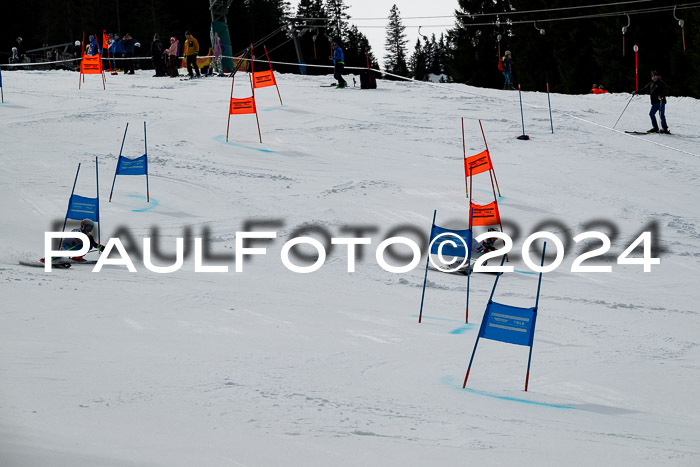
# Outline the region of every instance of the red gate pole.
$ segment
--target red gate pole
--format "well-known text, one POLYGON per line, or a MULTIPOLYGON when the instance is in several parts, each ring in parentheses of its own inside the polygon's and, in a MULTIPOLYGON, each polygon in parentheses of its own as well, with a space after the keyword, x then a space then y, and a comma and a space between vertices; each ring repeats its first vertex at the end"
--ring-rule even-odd
MULTIPOLYGON (((274 76, 274 72, 272 69, 272 67, 270 59, 265 45, 264 47, 265 53, 269 64, 270 70, 272 72, 273 78, 274 76)), ((282 99, 279 90, 278 86, 276 82, 276 77, 275 80, 275 84, 278 94, 280 100, 280 104, 283 105, 282 99)))
POLYGON ((235 78, 235 70, 232 74, 232 84, 230 98, 228 104, 228 118, 227 125, 226 138, 226 142, 228 142, 229 135, 230 119, 231 111, 230 113, 231 107, 231 100, 233 99, 233 95, 235 78))
POLYGON ((81 89, 82 69, 82 57, 84 54, 84 48, 83 50, 84 44, 84 38, 85 34, 83 30, 83 33, 81 45, 81 59, 79 63, 80 68, 79 81, 79 89, 81 89))
MULTIPOLYGON (((253 45, 251 42, 250 46, 251 68, 251 72, 249 73, 251 89, 253 100, 255 106, 255 99, 253 79, 254 73, 254 60, 253 45)), ((256 121, 257 125, 259 134, 259 140, 261 144, 262 142, 261 133, 258 116, 257 111, 257 107, 256 105, 255 110, 256 121)))

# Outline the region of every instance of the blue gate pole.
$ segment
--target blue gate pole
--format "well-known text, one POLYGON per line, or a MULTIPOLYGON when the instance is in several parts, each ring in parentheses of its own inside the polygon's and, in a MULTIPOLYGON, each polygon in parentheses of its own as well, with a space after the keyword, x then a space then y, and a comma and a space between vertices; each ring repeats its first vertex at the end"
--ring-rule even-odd
POLYGON ((436 215, 436 210, 434 210, 434 214, 432 222, 428 248, 426 261, 424 281, 422 293, 420 309, 419 318, 419 323, 423 322, 422 321, 422 315, 426 285, 427 281, 428 266, 430 257, 430 241, 432 240, 435 223, 436 215))
POLYGON ((148 167, 147 146, 147 145, 146 122, 144 120, 144 133, 145 151, 144 155, 146 156, 145 159, 145 165, 147 192, 147 202, 150 202, 149 182, 148 175, 148 167))
MULTIPOLYGON (((482 324, 478 333, 477 337, 467 370, 463 384, 463 390, 466 386, 467 382, 470 371, 474 357, 482 331, 484 324, 484 320, 488 317, 484 316, 482 319, 482 324)), ((491 304, 498 280, 503 272, 499 272, 494 283, 487 307, 491 304)), ((505 254, 501 262, 501 266, 503 266, 505 259, 505 254)))
POLYGON ((519 83, 518 87, 520 103, 521 117, 522 126, 523 130, 523 137, 525 134, 524 123, 524 119, 522 103, 521 88, 519 83))
POLYGON ((115 170, 115 174, 114 176, 112 188, 110 192, 109 202, 111 203, 112 195, 114 186, 116 179, 117 173, 122 155, 123 148, 128 128, 128 122, 126 125, 125 132, 123 136, 123 140, 121 146, 118 160, 117 167, 115 170))
MULTIPOLYGON (((73 196, 78 177, 81 164, 79 162, 74 181, 74 184, 72 188, 71 195, 69 199, 68 207, 65 218, 64 219, 64 223, 62 228, 62 232, 64 232, 67 221, 67 216, 70 211, 72 203, 72 196, 73 196)), ((58 249, 60 250, 63 242, 62 238, 59 243, 59 245, 58 249)))
POLYGON ((95 159, 96 167, 96 190, 97 194, 96 198, 97 202, 97 213, 96 211, 97 216, 98 240, 98 245, 100 242, 101 224, 100 220, 99 203, 99 179, 98 162, 98 158, 97 155, 95 159))
POLYGON ((546 85, 548 102, 550 118, 550 123, 552 135, 554 133, 553 130, 553 124, 551 107, 550 94, 549 90, 549 86, 548 77, 546 85))
MULTIPOLYGON (((540 270, 536 300, 533 318, 533 325, 531 333, 531 339, 529 352, 527 369, 525 385, 525 391, 529 390, 528 389, 530 371, 532 351, 533 346, 534 334, 534 328, 536 320, 536 316, 538 307, 540 293, 541 283, 543 273, 540 270)), ((541 263, 541 267, 543 267, 545 256, 546 246, 547 242, 544 242, 541 263)))

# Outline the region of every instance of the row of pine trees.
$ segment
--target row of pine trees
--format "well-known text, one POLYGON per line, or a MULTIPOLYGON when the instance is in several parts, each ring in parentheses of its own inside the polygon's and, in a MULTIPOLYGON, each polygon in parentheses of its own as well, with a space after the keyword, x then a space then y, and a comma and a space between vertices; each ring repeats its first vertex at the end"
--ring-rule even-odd
MULTIPOLYGON (((628 5, 612 5, 599 10, 591 9, 560 13, 545 13, 557 8, 571 8, 571 0, 457 0, 455 27, 440 36, 420 37, 410 52, 406 32, 399 8, 394 4, 387 15, 385 50, 383 55, 385 78, 395 75, 420 80, 461 82, 483 87, 502 87, 504 80, 497 63, 507 50, 512 51, 514 79, 525 89, 545 91, 548 83, 551 89, 564 93, 588 93, 594 84, 615 92, 632 92, 638 79, 640 88, 650 81, 650 70, 657 70, 667 83, 672 95, 700 97, 700 7, 678 10, 676 17, 671 11, 631 14, 623 41, 622 29, 628 24, 628 18, 622 14, 603 17, 584 17, 594 13, 624 13, 628 5), (639 77, 635 77, 635 44, 639 46, 638 63, 639 77), (507 15, 501 13, 533 10, 540 12, 507 15), (681 29, 677 21, 682 16, 685 28, 681 29), (569 18, 556 21, 545 21, 552 18, 569 18)), ((372 67, 377 69, 375 57, 364 36, 350 21, 344 0, 302 0, 297 11, 298 16, 325 19, 329 31, 341 40, 346 48, 346 66, 366 66, 364 51, 368 47, 372 67)))

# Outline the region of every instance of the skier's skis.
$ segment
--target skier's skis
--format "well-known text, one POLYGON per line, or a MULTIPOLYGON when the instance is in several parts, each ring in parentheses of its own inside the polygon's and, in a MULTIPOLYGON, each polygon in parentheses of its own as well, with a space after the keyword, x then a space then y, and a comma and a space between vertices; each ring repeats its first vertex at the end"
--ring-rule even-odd
MULTIPOLYGON (((45 263, 39 260, 37 261, 28 261, 20 260, 19 263, 21 265, 33 267, 38 267, 42 268, 45 267, 45 263)), ((51 266, 57 269, 67 269, 71 267, 71 263, 67 262, 53 262, 51 266)))
POLYGON ((67 263, 70 264, 79 264, 90 265, 94 265, 99 261, 95 260, 86 260, 84 259, 80 260, 72 258, 68 258, 67 263))
POLYGON ((656 132, 654 131, 648 131, 644 132, 640 131, 625 131, 625 133, 630 134, 637 135, 658 134, 667 134, 671 135, 672 133, 669 131, 665 131, 661 130, 656 132))

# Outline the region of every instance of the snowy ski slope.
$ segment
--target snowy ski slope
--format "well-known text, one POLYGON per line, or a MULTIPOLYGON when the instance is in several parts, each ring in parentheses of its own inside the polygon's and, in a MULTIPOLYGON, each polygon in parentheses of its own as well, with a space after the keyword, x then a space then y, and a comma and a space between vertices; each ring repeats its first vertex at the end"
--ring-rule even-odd
MULTIPOLYGON (((254 116, 232 116, 230 143, 225 138, 230 79, 210 78, 189 82, 153 77, 147 70, 132 76, 107 76, 107 91, 96 76, 87 76, 80 92, 75 72, 3 72, 5 103, 0 106, 0 414, 0 466, 95 466, 606 465, 700 465, 700 293, 700 144, 699 101, 689 98, 670 98, 666 114, 673 135, 628 136, 620 131, 649 129, 647 95, 634 99, 614 132, 610 129, 630 95, 551 95, 555 132, 551 134, 546 93, 523 92, 526 142, 515 139, 522 132, 517 92, 446 85, 380 81, 377 91, 320 89, 331 77, 277 76, 284 106, 271 88, 256 90, 263 144, 258 143, 254 116), (427 235, 435 208, 439 225, 465 229, 467 209, 462 162, 461 117, 465 118, 467 155, 484 150, 478 120, 482 120, 501 190, 500 209, 517 249, 533 230, 548 230, 565 239, 592 229, 611 235, 610 273, 571 273, 574 258, 600 243, 570 244, 562 265, 543 279, 528 392, 523 391, 528 348, 481 340, 466 391, 461 385, 495 275, 473 274, 469 325, 463 324, 466 276, 429 271, 423 324, 417 324, 424 263, 404 275, 386 272, 376 264, 374 249, 394 228, 411 225, 427 235), (230 257, 216 264, 230 266, 227 273, 196 273, 192 255, 175 274, 155 274, 134 255, 136 274, 114 265, 93 274, 89 265, 48 272, 19 265, 17 261, 43 257, 44 233, 63 220, 78 163, 83 163, 75 193, 94 197, 95 156, 99 156, 102 242, 120 230, 139 242, 159 228, 162 250, 172 255, 177 237, 209 237, 212 255, 233 255, 238 230, 276 231, 265 256, 252 257, 238 274, 230 257), (306 275, 289 272, 279 259, 283 243, 305 224, 314 224, 336 237, 353 236, 347 228, 367 226, 372 239, 354 273, 347 272, 346 247, 336 246, 320 270, 306 275), (107 201, 125 124, 130 123, 124 154, 132 158, 143 154, 143 121, 147 121, 151 203, 146 203, 144 177, 118 177, 112 202, 107 201), (614 259, 644 230, 656 224, 661 263, 646 274, 640 265, 617 265, 614 259)), ((516 306, 532 306, 538 280, 515 253, 510 263, 519 271, 501 276, 495 299, 516 306)), ((473 187, 477 203, 491 201, 489 178, 476 176, 473 187)), ((246 86, 236 86, 236 96, 247 97, 246 86)))

